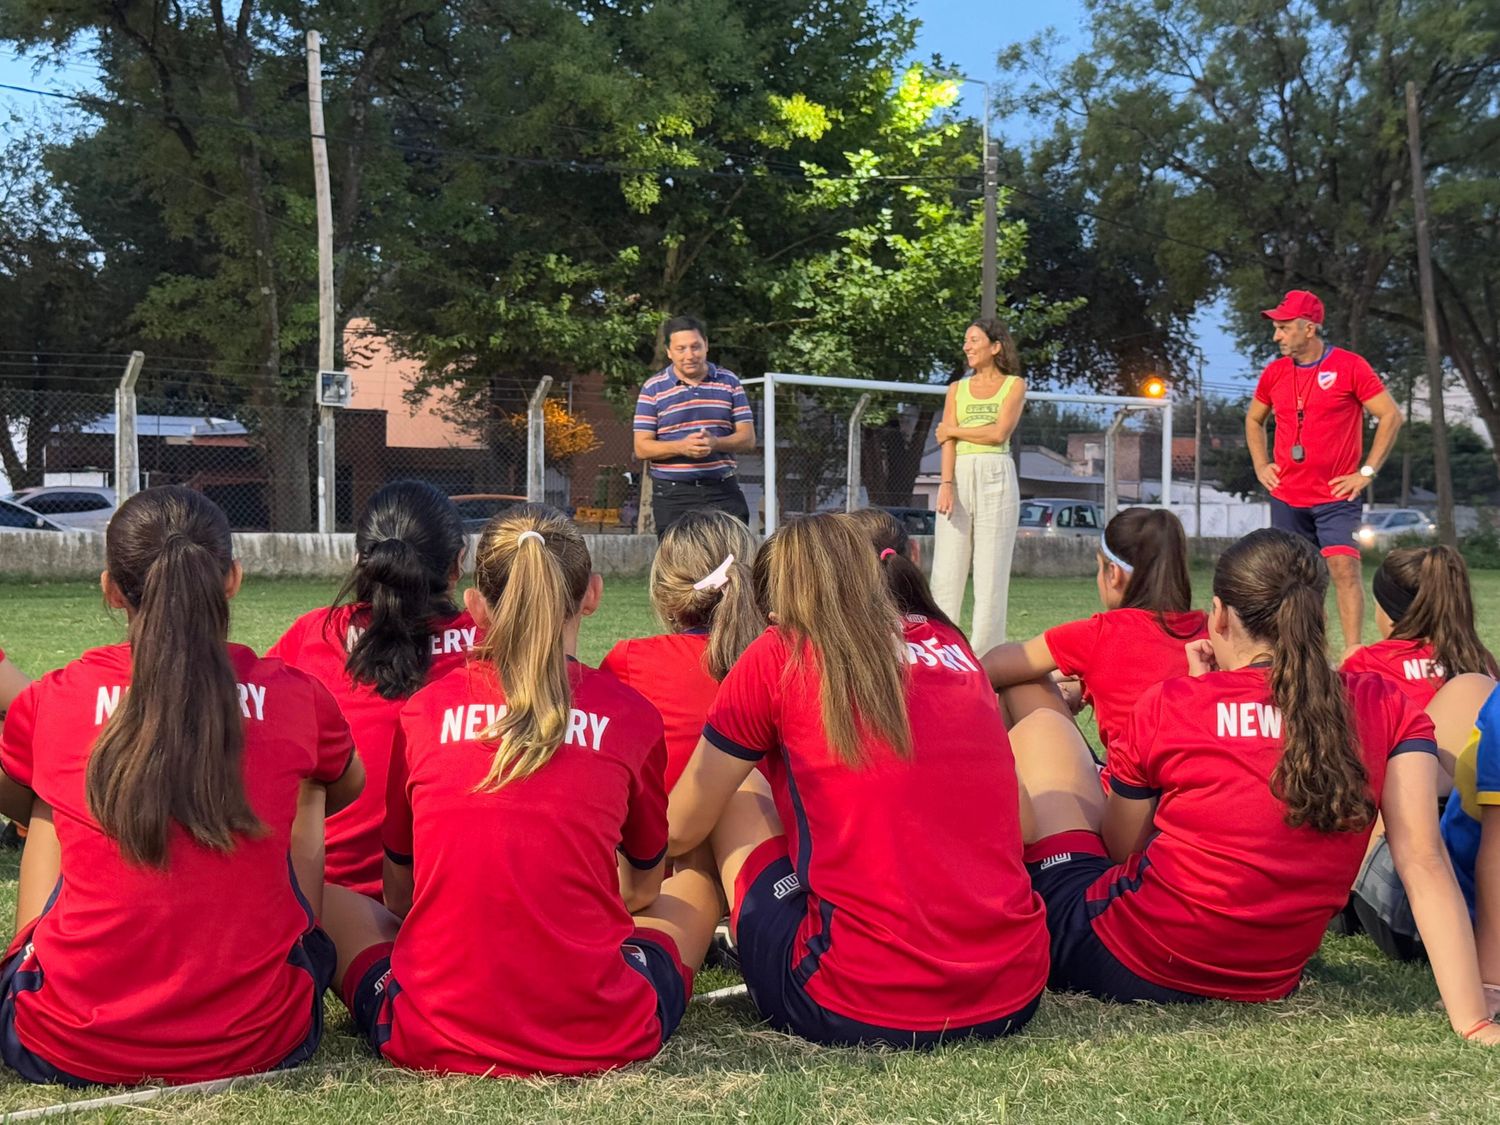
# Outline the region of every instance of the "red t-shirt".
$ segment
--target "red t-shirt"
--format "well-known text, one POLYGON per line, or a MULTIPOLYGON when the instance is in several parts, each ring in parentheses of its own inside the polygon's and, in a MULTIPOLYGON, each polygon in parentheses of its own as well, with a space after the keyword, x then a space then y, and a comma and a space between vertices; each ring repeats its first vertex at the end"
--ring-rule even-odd
POLYGON ((1274 463, 1280 469, 1280 484, 1271 494, 1292 507, 1307 508, 1336 501, 1328 481, 1358 471, 1363 455, 1363 404, 1386 389, 1365 358, 1344 349, 1331 346, 1320 361, 1303 367, 1285 355, 1266 366, 1255 389, 1255 400, 1272 407, 1275 423, 1274 463), (1300 442, 1306 456, 1300 463, 1292 459, 1292 447, 1300 442), (1299 437, 1297 416, 1301 402, 1303 418, 1299 437))
POLYGON ((666 789, 670 792, 700 741, 705 720, 719 687, 706 668, 707 633, 695 631, 619 641, 606 656, 599 667, 646 697, 656 708, 664 723, 667 755, 665 779, 666 789))
POLYGON ((1432 647, 1429 642, 1390 638, 1359 648, 1344 661, 1341 670, 1346 673, 1369 672, 1386 678, 1403 691, 1417 709, 1425 709, 1446 681, 1444 670, 1435 660, 1432 647))
POLYGON ((289 872, 290 835, 302 781, 334 782, 344 773, 354 749, 347 727, 330 693, 311 678, 239 645, 229 645, 244 718, 243 780, 251 806, 268 831, 259 838, 240 837, 227 855, 198 844, 179 826, 172 827, 166 870, 128 863, 93 819, 86 798, 86 768, 101 729, 130 683, 130 646, 118 645, 93 650, 30 686, 11 707, 0 743, 0 768, 53 807, 63 875, 55 902, 31 928, 16 935, 6 956, 27 949, 21 971, 38 973, 40 986, 15 992, 17 1034, 26 1047, 66 1073, 105 1084, 136 1084, 149 1077, 182 1083, 266 1070, 281 1062, 307 1037, 316 997, 310 972, 291 960, 314 921, 289 872))
POLYGON ((1141 609, 1114 609, 1049 629, 1042 635, 1060 672, 1081 679, 1084 700, 1093 707, 1099 737, 1107 753, 1113 753, 1113 746, 1144 690, 1158 682, 1188 673, 1185 647, 1190 641, 1206 637, 1206 613, 1199 611, 1164 614, 1170 633, 1164 631, 1155 612, 1141 609))
MULTIPOLYGON (((325 832, 325 879, 380 900, 383 894, 381 829, 385 814, 386 780, 392 741, 403 699, 385 699, 369 684, 355 683, 344 668, 367 607, 346 605, 331 609, 317 609, 300 617, 267 653, 313 676, 332 693, 349 725, 366 771, 366 786, 354 803, 327 818, 325 832)), ((431 638, 431 663, 427 678, 428 683, 463 663, 477 641, 477 627, 465 611, 439 623, 431 638)))
MULTIPOLYGON (((1270 779, 1282 752, 1281 715, 1271 702, 1268 667, 1251 667, 1171 680, 1147 690, 1111 757, 1113 789, 1125 798, 1159 795, 1153 836, 1145 849, 1101 876, 1088 891, 1096 935, 1130 970, 1159 985, 1214 998, 1256 1002, 1284 997, 1297 986, 1305 964, 1318 947, 1329 919, 1346 903, 1371 831, 1326 834, 1284 823, 1284 805, 1271 794, 1270 779)), ((1389 757, 1407 750, 1435 751, 1433 723, 1385 679, 1368 675, 1344 675, 1371 789, 1378 803, 1389 757)))
POLYGON ((863 768, 851 769, 836 758, 824 739, 817 669, 811 657, 793 671, 787 641, 772 626, 748 647, 721 686, 703 735, 723 752, 749 759, 765 758, 778 811, 786 829, 789 851, 806 893, 806 912, 791 953, 793 963, 811 969, 805 988, 814 1001, 837 1014, 881 1027, 917 1031, 976 1025, 1015 1012, 1041 992, 1049 965, 1044 910, 1023 866, 1015 764, 996 696, 960 633, 914 615, 904 625, 913 756, 904 761, 877 744, 863 768))
POLYGON ((429 684, 404 705, 392 754, 384 844, 393 861, 414 863, 414 902, 396 940, 385 1009, 393 1027, 381 1053, 397 1065, 432 1071, 480 1074, 582 1074, 624 1065, 655 1054, 662 1044, 656 994, 644 976, 628 965, 621 947, 635 929, 618 884, 617 849, 642 870, 661 862, 667 843, 663 726, 654 708, 636 692, 594 669, 571 662, 572 711, 564 742, 541 770, 496 792, 474 792, 490 768, 495 748, 476 739, 505 704, 498 675, 492 665, 477 660, 429 684))

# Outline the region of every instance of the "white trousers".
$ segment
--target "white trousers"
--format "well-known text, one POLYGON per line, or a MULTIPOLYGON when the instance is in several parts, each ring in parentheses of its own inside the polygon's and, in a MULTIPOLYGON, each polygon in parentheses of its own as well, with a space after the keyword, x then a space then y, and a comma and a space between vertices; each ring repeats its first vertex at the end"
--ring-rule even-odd
POLYGON ((1018 484, 1014 459, 1008 454, 959 455, 956 459, 953 509, 948 516, 937 516, 931 590, 939 607, 955 622, 959 622, 972 560, 975 586, 973 621, 969 634, 973 650, 980 655, 1006 640, 1008 589, 1019 513, 1018 484))

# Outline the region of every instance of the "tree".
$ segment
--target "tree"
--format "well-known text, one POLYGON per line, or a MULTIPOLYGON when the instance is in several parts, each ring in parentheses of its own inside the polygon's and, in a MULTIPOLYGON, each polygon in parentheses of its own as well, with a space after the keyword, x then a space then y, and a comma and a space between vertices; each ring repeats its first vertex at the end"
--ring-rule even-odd
MULTIPOLYGON (((153 7, 84 0, 61 9, 40 0, 17 0, 0 10, 0 39, 87 58, 100 68, 99 91, 79 99, 91 124, 47 153, 48 167, 106 264, 145 276, 148 286, 127 321, 136 341, 164 343, 202 358, 224 396, 240 403, 267 455, 273 527, 298 531, 311 525, 311 383, 316 364, 317 319, 312 199, 302 34, 313 11, 292 0, 204 0, 153 7)), ((401 152, 369 140, 387 129, 402 99, 427 95, 423 74, 440 73, 446 22, 441 5, 412 0, 350 1, 318 5, 315 15, 331 40, 328 130, 340 138, 333 147, 336 249, 343 300, 340 327, 380 276, 376 246, 410 217, 399 201, 401 152), (371 207, 369 183, 374 182, 385 206, 371 207)))
POLYGON ((43 484, 44 448, 51 435, 113 411, 112 390, 124 368, 123 346, 118 327, 130 309, 131 287, 98 257, 97 249, 51 184, 30 174, 40 161, 45 142, 40 134, 28 131, 14 137, 0 155, 0 342, 0 464, 13 489, 43 484))
MULTIPOLYGON (((853 221, 839 229, 832 245, 796 259, 770 288, 780 320, 792 327, 771 358, 778 368, 861 378, 931 383, 960 362, 963 333, 981 304, 982 213, 972 190, 961 190, 961 177, 977 168, 972 132, 945 112, 957 98, 957 85, 911 66, 892 90, 870 146, 844 153, 835 176, 826 165, 803 164, 814 185, 800 204, 808 210, 850 215, 853 221), (865 192, 880 183, 888 183, 874 212, 860 206, 865 192)), ((873 503, 907 503, 941 400, 923 395, 914 420, 899 418, 892 403, 881 403, 868 415, 872 439, 864 443, 863 477, 873 503)), ((1005 317, 1021 341, 1031 341, 1058 324, 1081 303, 1049 303, 1036 299, 1006 303, 1005 317)), ((997 233, 997 283, 1003 291, 1021 272, 1025 262, 1026 226, 1008 218, 997 233)), ((786 421, 790 437, 813 450, 839 449, 839 440, 795 401, 786 421)), ((823 409, 846 412, 857 392, 827 396, 823 409)))
POLYGON ((1500 71, 1500 11, 1474 0, 1380 0, 1362 5, 1339 0, 1254 1, 1194 0, 1170 5, 1146 0, 1095 0, 1090 5, 1091 49, 1030 91, 1033 105, 1050 113, 1077 153, 1076 172, 1088 203, 1111 219, 1097 234, 1114 240, 1121 224, 1154 233, 1165 275, 1186 277, 1189 291, 1228 294, 1242 340, 1264 340, 1258 310, 1287 287, 1314 288, 1329 305, 1331 339, 1369 354, 1378 366, 1420 350, 1402 90, 1408 78, 1422 89, 1423 137, 1437 227, 1444 346, 1475 396, 1490 433, 1500 437, 1500 365, 1493 303, 1496 187, 1500 124, 1492 110, 1500 71))

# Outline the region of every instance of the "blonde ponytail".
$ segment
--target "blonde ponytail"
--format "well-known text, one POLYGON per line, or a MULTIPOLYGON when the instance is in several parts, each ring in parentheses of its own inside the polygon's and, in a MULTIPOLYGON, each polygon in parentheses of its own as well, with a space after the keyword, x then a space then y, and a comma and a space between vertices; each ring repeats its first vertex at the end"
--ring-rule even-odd
POLYGON ((578 612, 591 575, 591 558, 575 526, 557 511, 540 505, 525 505, 492 522, 481 536, 474 583, 492 611, 480 654, 495 666, 505 697, 505 713, 481 733, 480 740, 498 743, 489 771, 476 791, 493 792, 533 774, 547 764, 564 739, 573 701, 562 635, 567 621, 578 612))

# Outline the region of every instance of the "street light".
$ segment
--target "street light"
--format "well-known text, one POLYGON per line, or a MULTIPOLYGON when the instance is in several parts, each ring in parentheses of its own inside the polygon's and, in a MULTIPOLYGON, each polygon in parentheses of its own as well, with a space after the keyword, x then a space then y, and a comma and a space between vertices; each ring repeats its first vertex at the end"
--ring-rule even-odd
POLYGON ((1165 397, 1168 391, 1168 386, 1165 380, 1159 376, 1150 376, 1144 382, 1141 389, 1144 397, 1160 399, 1165 397))

